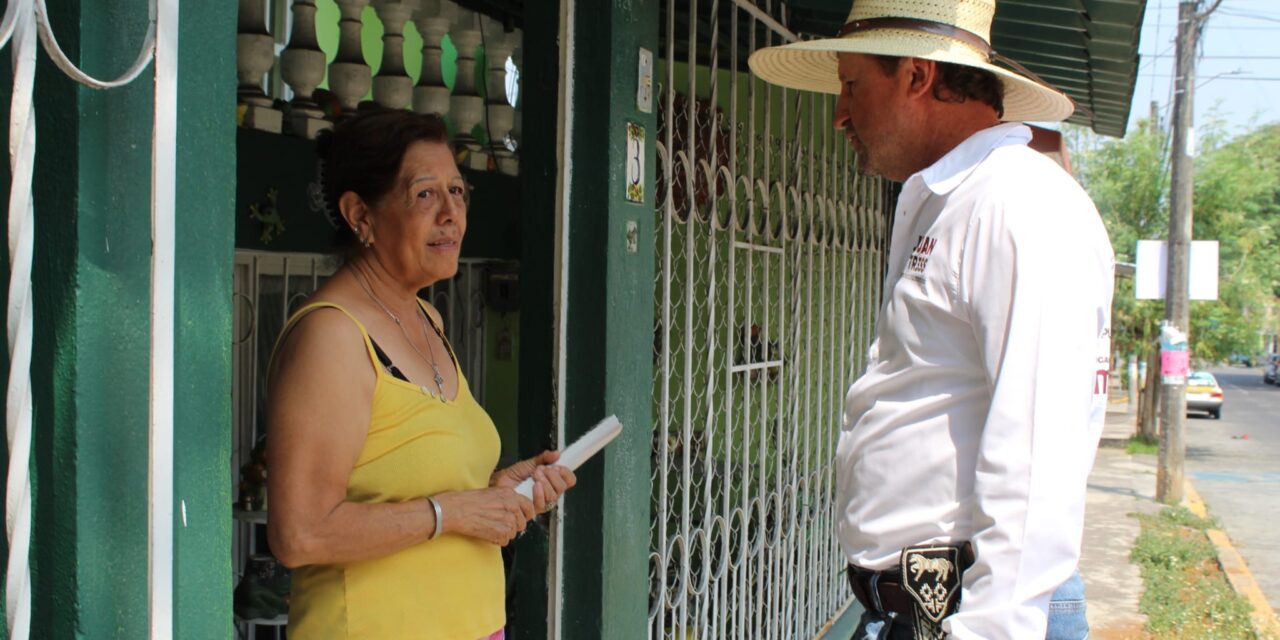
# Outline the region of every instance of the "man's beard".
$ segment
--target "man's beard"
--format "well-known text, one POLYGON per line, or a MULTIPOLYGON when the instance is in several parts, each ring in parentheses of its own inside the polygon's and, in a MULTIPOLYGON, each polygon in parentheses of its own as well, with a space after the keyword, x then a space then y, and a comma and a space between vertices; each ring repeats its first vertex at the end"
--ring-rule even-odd
POLYGON ((854 165, 857 173, 866 176, 878 177, 880 174, 871 163, 871 159, 868 153, 866 146, 850 125, 844 129, 846 139, 854 151, 855 155, 854 165))

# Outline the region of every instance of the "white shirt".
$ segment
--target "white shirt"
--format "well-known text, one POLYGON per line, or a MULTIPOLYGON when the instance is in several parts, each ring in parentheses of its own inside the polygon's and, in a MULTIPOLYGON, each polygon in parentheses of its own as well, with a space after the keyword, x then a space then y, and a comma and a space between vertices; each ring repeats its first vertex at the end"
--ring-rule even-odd
POLYGON ((1026 146, 1031 130, 1019 124, 1004 124, 980 131, 904 184, 897 207, 881 311, 868 369, 849 389, 837 455, 838 536, 850 563, 877 571, 896 567, 902 548, 927 543, 973 542, 977 560, 964 574, 959 610, 943 623, 951 638, 1045 638, 1049 596, 1077 568, 1082 534, 1086 485, 1105 414, 1114 257, 1106 231, 1090 199, 1074 179, 1051 160, 1026 146))

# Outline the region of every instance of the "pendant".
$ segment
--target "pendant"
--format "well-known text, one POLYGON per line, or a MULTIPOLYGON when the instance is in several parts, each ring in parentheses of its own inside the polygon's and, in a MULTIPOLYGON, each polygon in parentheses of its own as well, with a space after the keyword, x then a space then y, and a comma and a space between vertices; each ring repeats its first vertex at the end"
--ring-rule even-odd
POLYGON ((431 364, 434 372, 434 381, 443 396, 443 385, 445 380, 438 368, 435 364, 431 364))

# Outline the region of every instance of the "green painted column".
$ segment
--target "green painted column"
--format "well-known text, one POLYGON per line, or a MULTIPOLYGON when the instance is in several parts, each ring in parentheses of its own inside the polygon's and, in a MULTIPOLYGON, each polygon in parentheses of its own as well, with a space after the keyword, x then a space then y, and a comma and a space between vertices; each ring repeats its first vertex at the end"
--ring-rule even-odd
MULTIPOLYGON (((525 122, 522 167, 524 206, 521 313, 520 450, 526 457, 549 445, 556 427, 556 251, 558 163, 564 160, 570 173, 566 349, 566 437, 570 442, 608 413, 616 413, 628 428, 599 461, 580 469, 580 486, 567 496, 563 548, 563 633, 565 638, 642 638, 647 634, 649 533, 654 245, 653 228, 656 116, 636 109, 639 47, 658 50, 657 4, 651 0, 617 4, 579 0, 575 3, 573 61, 575 98, 566 110, 573 129, 571 158, 559 158, 558 108, 561 93, 562 1, 526 5, 522 107, 525 122), (631 121, 646 129, 644 203, 626 201, 626 125, 631 121), (634 254, 627 249, 628 222, 638 230, 634 254)), ((545 638, 547 629, 548 541, 543 530, 517 540, 514 633, 519 640, 545 638)))
POLYGON ((233 114, 236 97, 236 12, 229 10, 229 3, 187 1, 180 4, 178 115, 175 378, 175 542, 175 638, 233 638, 232 618, 231 509, 233 482, 229 462, 231 455, 231 355, 236 163, 236 128, 233 114))
MULTIPOLYGON (((555 379, 555 257, 557 206, 557 115, 559 95, 560 50, 559 46, 560 2, 527 2, 525 9, 520 101, 524 126, 520 152, 523 207, 520 282, 521 291, 518 418, 519 422, 518 454, 524 459, 554 445, 555 379)), ((515 576, 510 625, 515 640, 541 640, 546 638, 548 610, 547 578, 548 534, 542 518, 512 545, 515 576)))
MULTIPOLYGON (((43 58, 36 77, 37 163, 35 174, 36 250, 33 276, 36 326, 32 371, 35 400, 35 522, 33 550, 33 637, 66 638, 88 633, 111 637, 145 637, 147 626, 147 456, 149 188, 152 85, 145 76, 125 87, 102 92, 80 87, 43 58)), ((119 73, 135 55, 147 26, 145 2, 130 0, 105 7, 66 1, 50 7, 50 20, 59 26, 59 40, 70 58, 95 76, 119 73)))
POLYGON ((640 48, 658 52, 658 6, 656 0, 609 2, 578 0, 573 3, 574 45, 571 51, 575 92, 567 117, 572 120, 572 155, 567 159, 570 173, 566 334, 566 436, 570 442, 608 413, 618 414, 626 429, 606 451, 603 461, 584 466, 579 487, 567 497, 563 550, 563 637, 617 639, 646 638, 652 437, 653 301, 655 262, 654 222, 656 114, 639 112, 636 101, 640 48), (627 124, 643 127, 643 203, 627 201, 627 124), (629 227, 635 244, 629 246, 629 227))
MULTIPOLYGON (((98 92, 75 84, 41 54, 36 82, 37 150, 35 173, 34 339, 32 377, 35 408, 34 433, 33 638, 138 638, 147 636, 147 506, 150 250, 150 183, 154 85, 150 68, 127 87, 98 92)), ((177 187, 177 250, 175 412, 175 638, 230 638, 230 355, 231 275, 234 174, 235 13, 209 3, 183 3, 180 16, 177 187)), ((148 26, 147 0, 104 3, 67 0, 49 5, 49 16, 66 55, 95 77, 113 78, 133 62, 148 26)), ((6 105, 13 85, 3 83, 6 105)))

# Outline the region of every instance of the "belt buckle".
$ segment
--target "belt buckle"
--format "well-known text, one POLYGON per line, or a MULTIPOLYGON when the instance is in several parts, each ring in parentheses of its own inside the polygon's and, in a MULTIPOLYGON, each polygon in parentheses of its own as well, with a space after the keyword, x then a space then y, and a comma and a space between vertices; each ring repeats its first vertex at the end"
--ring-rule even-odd
POLYGON ((944 637, 940 626, 943 619, 954 612, 958 604, 963 566, 959 547, 944 545, 927 545, 907 548, 902 551, 900 559, 901 581, 902 587, 913 599, 914 626, 916 640, 940 640, 944 637))

